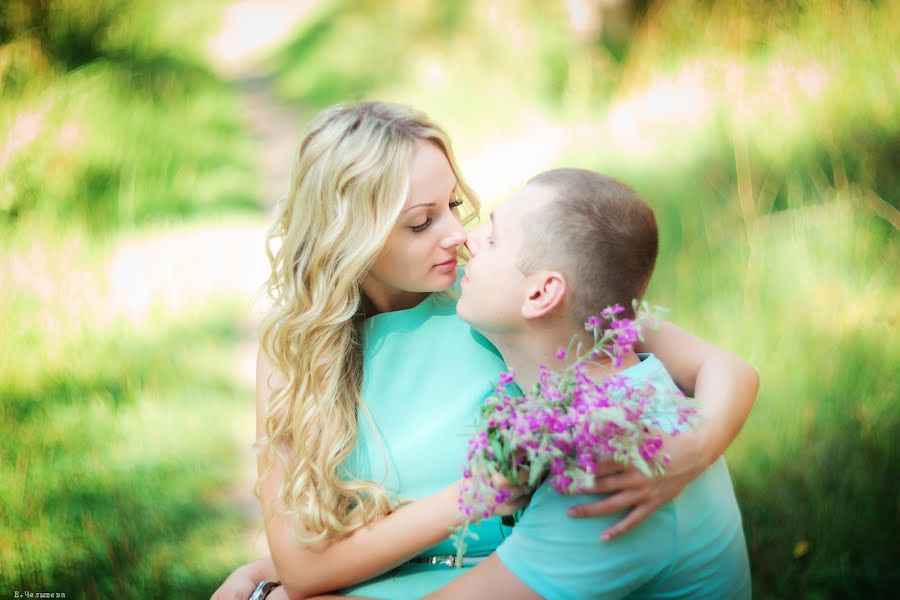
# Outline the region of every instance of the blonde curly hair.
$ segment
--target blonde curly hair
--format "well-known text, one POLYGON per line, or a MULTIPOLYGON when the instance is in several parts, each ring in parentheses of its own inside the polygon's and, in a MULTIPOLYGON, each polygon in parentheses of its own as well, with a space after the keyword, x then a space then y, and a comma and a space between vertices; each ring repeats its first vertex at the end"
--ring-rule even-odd
POLYGON ((402 105, 379 102, 365 102, 326 110, 311 122, 295 154, 289 194, 280 201, 265 243, 272 272, 264 287, 272 306, 261 322, 260 346, 287 384, 273 392, 267 404, 263 432, 256 445, 270 467, 257 479, 256 494, 261 497, 261 486, 277 456, 284 468, 285 478, 276 498, 278 506, 294 519, 296 538, 305 544, 345 535, 394 509, 398 502, 376 482, 342 477, 341 467, 356 444, 359 412, 367 413, 361 394, 363 363, 361 331, 357 328, 363 317, 360 284, 394 228, 409 193, 411 164, 416 140, 433 142, 446 156, 458 182, 456 192, 464 201, 463 224, 478 218, 480 205, 477 197, 462 179, 446 133, 424 114, 402 105))

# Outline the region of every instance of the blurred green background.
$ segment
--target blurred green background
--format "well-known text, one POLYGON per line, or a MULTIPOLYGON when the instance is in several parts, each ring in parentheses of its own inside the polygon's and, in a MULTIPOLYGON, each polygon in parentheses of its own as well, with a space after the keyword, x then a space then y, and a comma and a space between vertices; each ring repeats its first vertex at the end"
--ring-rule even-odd
POLYGON ((673 308, 671 320, 751 360, 763 384, 753 414, 727 455, 743 512, 756 598, 894 597, 900 581, 900 347, 898 332, 900 242, 900 4, 893 2, 650 0, 279 1, 7 0, 0 13, 0 451, 0 596, 20 591, 65 591, 69 597, 208 597, 232 568, 262 551, 252 495, 254 291, 266 275, 261 241, 272 201, 285 190, 291 150, 305 120, 330 103, 366 97, 400 101, 423 109, 449 129, 464 171, 488 209, 541 169, 563 165, 591 167, 626 180, 652 203, 660 221, 663 248, 649 299, 673 308))

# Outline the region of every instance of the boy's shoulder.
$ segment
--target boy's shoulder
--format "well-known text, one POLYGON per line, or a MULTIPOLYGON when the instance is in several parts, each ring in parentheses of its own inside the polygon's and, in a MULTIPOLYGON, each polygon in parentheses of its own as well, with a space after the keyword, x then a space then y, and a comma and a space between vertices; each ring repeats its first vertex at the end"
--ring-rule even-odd
POLYGON ((620 375, 625 376, 634 383, 640 383, 646 381, 657 387, 661 386, 677 389, 677 386, 662 362, 656 356, 651 353, 638 353, 639 363, 620 371, 620 375))

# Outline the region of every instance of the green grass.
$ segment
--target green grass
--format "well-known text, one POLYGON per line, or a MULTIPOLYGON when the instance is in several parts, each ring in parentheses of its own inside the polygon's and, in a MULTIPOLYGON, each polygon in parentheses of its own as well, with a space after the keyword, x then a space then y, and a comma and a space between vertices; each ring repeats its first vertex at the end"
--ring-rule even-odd
POLYGON ((0 590, 65 592, 69 598, 208 597, 234 567, 250 557, 242 534, 249 525, 229 491, 249 484, 237 473, 250 444, 245 425, 252 420, 252 390, 234 374, 239 326, 248 308, 226 296, 177 313, 151 303, 145 315, 136 317, 113 293, 108 269, 116 245, 176 221, 257 211, 254 147, 244 127, 237 93, 208 69, 200 52, 204 36, 216 22, 219 2, 199 2, 190 4, 111 0, 90 3, 61 0, 47 13, 39 3, 12 1, 0 19, 0 281, 0 321, 4 322, 0 361, 0 516, 0 590))
POLYGON ((650 294, 655 300, 676 307, 673 320, 748 357, 760 371, 762 382, 759 398, 744 431, 727 454, 742 510, 757 597, 842 597, 863 594, 882 598, 898 582, 893 553, 898 491, 892 468, 900 457, 896 441, 900 426, 897 408, 900 352, 890 339, 900 297, 891 270, 900 256, 900 247, 876 239, 881 225, 872 216, 841 213, 832 216, 831 223, 809 222, 799 216, 793 232, 769 234, 754 242, 752 258, 733 250, 720 253, 691 252, 661 260, 650 294), (799 543, 809 546, 806 555, 793 556, 799 543), (735 272, 732 262, 743 258, 748 266, 735 272))
POLYGON ((229 501, 226 490, 234 484, 243 421, 253 416, 246 399, 253 393, 233 377, 236 307, 225 306, 170 323, 157 318, 149 331, 119 325, 99 336, 74 336, 55 349, 60 359, 44 361, 51 340, 25 350, 18 360, 28 375, 20 378, 7 372, 0 382, 0 423, 7 434, 0 443, 0 485, 7 491, 0 502, 4 518, 0 533, 0 581, 5 589, 64 591, 71 597, 202 597, 210 594, 233 567, 248 558, 238 533, 248 525, 229 501))
POLYGON ((247 428, 252 421, 252 388, 237 373, 239 326, 247 312, 244 302, 225 295, 174 311, 155 301, 135 313, 129 299, 118 298, 108 269, 118 240, 101 241, 56 224, 39 230, 18 228, 0 262, 0 280, 8 291, 0 299, 0 318, 6 325, 0 356, 0 426, 6 434, 0 441, 0 486, 7 491, 0 500, 0 585, 9 590, 62 591, 75 598, 126 597, 207 597, 236 565, 250 558, 243 532, 254 526, 240 510, 231 490, 250 487, 242 473, 251 441, 247 428))

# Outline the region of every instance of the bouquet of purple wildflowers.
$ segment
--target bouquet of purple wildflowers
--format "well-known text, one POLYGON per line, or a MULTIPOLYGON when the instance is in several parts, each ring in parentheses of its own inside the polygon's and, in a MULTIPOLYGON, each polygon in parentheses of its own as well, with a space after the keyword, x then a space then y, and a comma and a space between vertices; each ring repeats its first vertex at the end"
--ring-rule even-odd
MULTIPOLYGON (((493 395, 486 400, 474 435, 470 438, 459 499, 459 508, 466 521, 454 532, 458 559, 464 554, 468 537, 478 538, 469 528, 472 523, 491 516, 495 507, 511 499, 509 490, 495 487, 492 474, 499 473, 514 485, 526 485, 533 490, 547 477, 559 493, 577 493, 593 484, 595 463, 601 458, 610 457, 622 464, 633 465, 649 476, 663 473, 669 457, 660 451, 663 443, 661 433, 676 434, 690 424, 696 412, 680 392, 657 389, 648 382, 637 386, 618 373, 597 382, 585 373, 592 360, 606 355, 617 369, 621 367, 623 358, 642 337, 641 330, 646 325, 656 325, 660 308, 634 304, 636 319, 618 318, 625 309, 617 304, 586 320, 585 328, 593 333, 594 345, 585 352, 579 343, 572 362, 561 371, 554 371, 541 364, 539 381, 530 392, 521 393, 517 386, 511 386, 515 378, 513 373, 502 373, 493 395)), ((572 352, 577 336, 566 349, 560 348, 553 356, 563 362, 572 352)))

